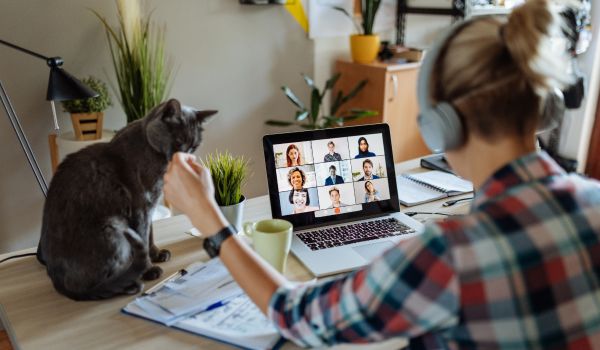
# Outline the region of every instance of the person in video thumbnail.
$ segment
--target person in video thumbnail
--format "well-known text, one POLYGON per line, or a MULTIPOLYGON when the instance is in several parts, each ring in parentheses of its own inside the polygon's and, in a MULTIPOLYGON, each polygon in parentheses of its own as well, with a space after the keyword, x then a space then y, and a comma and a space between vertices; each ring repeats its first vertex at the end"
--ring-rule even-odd
POLYGON ((342 159, 340 154, 335 152, 335 143, 332 141, 327 142, 328 152, 324 157, 324 162, 341 161, 342 159))
POLYGON ((306 181, 306 176, 304 172, 304 171, 297 167, 291 169, 288 174, 288 181, 290 185, 291 185, 293 190, 301 190, 303 187, 306 181))
POLYGON ((338 208, 342 206, 347 206, 347 204, 342 203, 341 200, 339 189, 335 187, 334 187, 329 190, 329 194, 331 202, 332 204, 327 208, 338 208))
POLYGON ((368 180, 379 179, 379 176, 373 174, 373 164, 371 160, 367 159, 363 161, 363 168, 364 176, 358 180, 361 181, 368 180))
POLYGON ((287 163, 287 167, 297 166, 301 165, 300 152, 298 148, 295 144, 290 144, 287 148, 286 153, 287 163))
POLYGON ((376 156, 376 154, 372 152, 369 151, 369 145, 365 137, 360 137, 358 141, 358 153, 355 157, 355 159, 376 156))
POLYGON ((366 181, 365 184, 365 190, 364 203, 367 203, 381 200, 379 196, 378 197, 379 193, 375 188, 372 182, 370 181, 366 181))
POLYGON ((344 180, 342 176, 336 175, 336 167, 332 164, 329 168, 330 176, 326 178, 325 182, 325 186, 328 186, 336 184, 344 184, 344 180))
POLYGON ((309 193, 307 189, 303 189, 299 190, 292 190, 289 196, 289 200, 292 205, 294 209, 294 214, 308 212, 315 211, 319 209, 318 207, 309 206, 310 204, 310 197, 309 193))

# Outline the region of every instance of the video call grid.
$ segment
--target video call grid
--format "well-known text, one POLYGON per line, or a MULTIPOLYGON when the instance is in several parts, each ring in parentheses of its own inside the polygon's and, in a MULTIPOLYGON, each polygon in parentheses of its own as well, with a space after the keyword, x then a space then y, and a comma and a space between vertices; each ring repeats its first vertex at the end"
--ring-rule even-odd
MULTIPOLYGON (((378 159, 383 161, 377 162, 385 168, 384 176, 380 176, 379 179, 387 179, 387 166, 385 160, 385 152, 375 153, 375 156, 369 156, 360 158, 352 157, 350 149, 350 137, 344 137, 340 138, 332 138, 309 141, 303 141, 274 145, 274 152, 276 146, 283 145, 287 148, 290 144, 299 145, 309 143, 313 162, 304 163, 296 167, 302 168, 311 165, 314 171, 315 182, 315 186, 302 187, 306 189, 317 189, 317 203, 321 211, 328 208, 322 206, 323 200, 330 202, 330 196, 321 195, 319 188, 331 188, 344 185, 351 185, 353 192, 352 203, 348 203, 347 197, 341 200, 341 207, 346 206, 352 206, 365 203, 360 198, 365 196, 364 190, 357 190, 356 183, 364 183, 369 180, 354 180, 353 172, 363 172, 362 162, 366 159, 378 159), (341 162, 349 163, 351 181, 345 181, 341 184, 325 185, 317 180, 317 165, 343 163, 341 162), (327 148, 325 152, 318 157, 315 150, 314 143, 327 140, 325 144, 327 146, 328 141, 333 140, 335 144, 334 152, 339 153, 342 160, 329 161, 324 161, 325 156, 329 152, 327 148), (346 139, 344 143, 347 147, 347 153, 340 151, 338 147, 340 139, 346 139), (341 155, 343 153, 347 154, 347 157, 341 155), (322 158, 323 161, 316 161, 322 158), (355 161, 353 166, 351 161, 355 161)), ((383 139, 381 134, 369 134, 352 137, 357 140, 361 137, 378 138, 382 143, 383 139)), ((279 195, 287 197, 292 190, 280 190, 279 195)), ((286 169, 286 173, 297 166, 289 167, 286 166, 275 169, 280 170, 286 169)), ((328 166, 326 179, 330 176, 328 166)), ((335 175, 340 176, 339 168, 335 175)), ((359 146, 357 141, 356 146, 357 151, 359 146)), ((284 157, 288 156, 284 153, 284 157)), ((373 172, 377 171, 373 168, 373 172)))

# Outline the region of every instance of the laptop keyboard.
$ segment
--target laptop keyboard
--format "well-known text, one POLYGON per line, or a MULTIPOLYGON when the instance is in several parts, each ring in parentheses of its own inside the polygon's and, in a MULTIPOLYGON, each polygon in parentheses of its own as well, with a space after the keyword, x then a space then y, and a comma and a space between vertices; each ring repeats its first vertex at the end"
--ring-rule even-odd
POLYGON ((303 242, 312 250, 318 250, 367 241, 387 237, 396 236, 404 234, 414 233, 416 231, 393 218, 386 218, 373 221, 351 224, 343 226, 318 229, 306 232, 298 233, 297 237, 303 242))

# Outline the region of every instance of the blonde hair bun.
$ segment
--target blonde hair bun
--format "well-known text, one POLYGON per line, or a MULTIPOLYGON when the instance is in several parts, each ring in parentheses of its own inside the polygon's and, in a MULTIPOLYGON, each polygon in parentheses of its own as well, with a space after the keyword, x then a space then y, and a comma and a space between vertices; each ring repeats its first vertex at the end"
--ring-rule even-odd
POLYGON ((568 30, 564 19, 559 13, 567 2, 553 2, 546 0, 530 0, 515 8, 509 16, 508 21, 501 29, 505 44, 515 63, 527 77, 531 85, 541 96, 550 89, 559 88, 561 89, 572 82, 572 76, 568 71, 568 42, 564 31, 568 30))

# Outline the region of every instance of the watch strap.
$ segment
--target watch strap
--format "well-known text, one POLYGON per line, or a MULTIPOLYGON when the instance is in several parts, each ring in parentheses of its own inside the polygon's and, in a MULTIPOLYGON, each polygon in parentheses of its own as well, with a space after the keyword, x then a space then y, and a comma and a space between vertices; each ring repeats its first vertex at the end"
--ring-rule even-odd
POLYGON ((203 245, 204 249, 207 251, 208 255, 212 258, 219 256, 220 252, 221 246, 226 239, 237 234, 237 232, 233 226, 231 225, 225 227, 221 230, 215 234, 205 239, 203 245))

